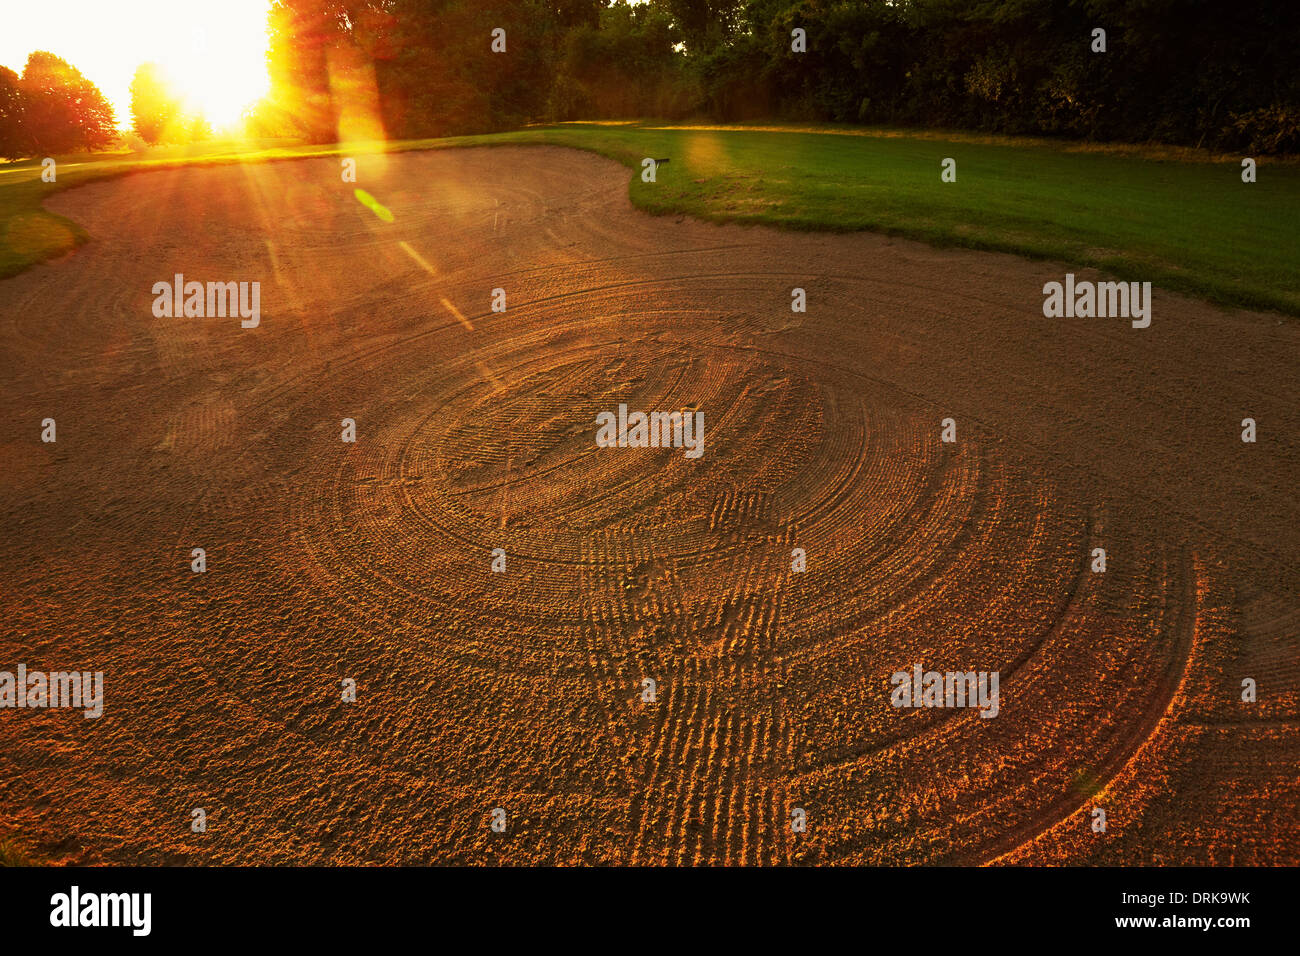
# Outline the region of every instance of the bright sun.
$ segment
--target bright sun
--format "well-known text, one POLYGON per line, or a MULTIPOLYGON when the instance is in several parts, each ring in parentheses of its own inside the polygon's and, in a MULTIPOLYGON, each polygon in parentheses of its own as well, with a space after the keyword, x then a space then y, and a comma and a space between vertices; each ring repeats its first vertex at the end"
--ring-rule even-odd
POLYGON ((4 15, 4 35, 0 40, 0 62, 20 72, 29 52, 43 49, 63 57, 99 86, 112 103, 121 128, 131 126, 129 85, 137 67, 147 61, 159 64, 189 109, 203 113, 215 131, 226 129, 238 122, 243 110, 263 96, 268 88, 266 57, 268 0, 62 0, 55 16, 44 3, 14 4, 4 15))
POLYGON ((244 109, 266 94, 268 86, 266 66, 266 2, 234 4, 228 0, 220 0, 205 11, 195 10, 171 47, 152 58, 162 66, 189 108, 202 113, 214 129, 229 127, 238 121, 244 109))

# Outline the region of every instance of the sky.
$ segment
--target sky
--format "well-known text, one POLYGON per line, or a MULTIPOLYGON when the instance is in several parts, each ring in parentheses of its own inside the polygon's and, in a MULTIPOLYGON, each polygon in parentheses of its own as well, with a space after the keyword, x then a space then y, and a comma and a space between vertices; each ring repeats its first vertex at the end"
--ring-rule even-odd
POLYGON ((54 4, 33 0, 0 0, 0 63, 21 74, 29 52, 45 49, 67 60, 100 88, 112 103, 120 127, 130 126, 129 86, 137 65, 149 60, 160 63, 192 105, 202 109, 216 128, 234 121, 243 107, 259 98, 266 91, 266 18, 270 0, 59 0, 54 4))

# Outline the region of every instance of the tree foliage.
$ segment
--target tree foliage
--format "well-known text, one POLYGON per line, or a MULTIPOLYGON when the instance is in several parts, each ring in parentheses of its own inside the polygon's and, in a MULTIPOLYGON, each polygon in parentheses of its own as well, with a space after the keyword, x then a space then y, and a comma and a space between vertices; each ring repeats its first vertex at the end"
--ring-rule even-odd
POLYGON ((132 116, 133 129, 147 143, 151 145, 176 138, 177 128, 183 119, 182 106, 158 65, 153 63, 143 63, 136 69, 130 88, 130 108, 132 116))
POLYGON ((0 155, 12 158, 31 155, 50 155, 78 150, 101 149, 116 141, 118 136, 112 107, 97 87, 63 59, 46 51, 36 51, 29 55, 21 78, 5 68, 0 73, 0 155))
POLYGON ((27 146, 24 128, 24 100, 21 89, 19 76, 11 69, 0 66, 0 158, 9 159, 22 157, 27 154, 27 146))
POLYGON ((1200 0, 657 0, 635 5, 595 0, 277 0, 273 3, 271 69, 275 94, 265 113, 285 130, 316 139, 336 139, 357 70, 369 71, 376 123, 390 137, 489 131, 538 120, 651 116, 735 120, 759 117, 963 128, 1108 140, 1153 141, 1270 150, 1300 150, 1300 74, 1293 63, 1300 38, 1300 7, 1291 0, 1258 0, 1248 9, 1200 0), (507 54, 489 50, 494 28, 506 30, 507 54), (1107 52, 1092 51, 1092 30, 1106 30, 1107 52), (807 52, 792 50, 792 30, 805 30, 807 52))

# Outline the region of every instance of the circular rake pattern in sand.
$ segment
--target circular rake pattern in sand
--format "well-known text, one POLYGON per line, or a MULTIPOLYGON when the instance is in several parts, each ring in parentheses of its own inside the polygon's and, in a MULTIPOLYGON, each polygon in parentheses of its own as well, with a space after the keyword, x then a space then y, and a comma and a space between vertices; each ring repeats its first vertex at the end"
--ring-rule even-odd
MULTIPOLYGON (((1129 557, 1103 575, 1089 571, 1097 519, 1046 480, 1009 463, 977 425, 960 423, 957 444, 940 442, 940 413, 822 356, 712 331, 687 343, 678 316, 643 304, 691 298, 686 288, 606 293, 607 318, 580 326, 566 317, 564 295, 504 317, 472 315, 462 348, 436 352, 421 334, 339 367, 294 396, 270 438, 310 444, 299 471, 204 519, 211 533, 248 543, 226 559, 274 600, 249 603, 247 632, 309 623, 321 633, 279 651, 278 665, 307 679, 323 670, 356 677, 372 696, 365 712, 305 699, 337 746, 378 766, 416 774, 433 788, 429 800, 447 814, 465 793, 489 792, 536 810, 536 837, 525 857, 711 862, 980 860, 1001 850, 1009 832, 1031 838, 1120 768, 1173 695, 1195 617, 1187 558, 1142 546, 1135 532, 1108 527, 1105 542, 1129 557), (999 713, 891 706, 891 673, 923 669, 1000 673, 999 713), (628 410, 704 412, 704 454, 692 460, 682 448, 597 448, 596 414, 628 410), (605 835, 580 837, 566 829, 597 810, 605 835), (357 420, 357 444, 338 441, 336 408, 357 420), (803 807, 818 826, 798 835, 787 824, 792 808, 803 807), (257 608, 296 606, 293 617, 268 620, 257 608), (540 809, 560 793, 568 803, 554 820, 540 809), (505 550, 506 572, 491 571, 495 548, 505 550), (796 547, 806 554, 807 572, 791 570, 796 547), (645 678, 656 681, 655 701, 641 699, 645 678)), ((418 844, 436 859, 451 853, 449 833, 484 851, 484 835, 452 825, 418 844)))

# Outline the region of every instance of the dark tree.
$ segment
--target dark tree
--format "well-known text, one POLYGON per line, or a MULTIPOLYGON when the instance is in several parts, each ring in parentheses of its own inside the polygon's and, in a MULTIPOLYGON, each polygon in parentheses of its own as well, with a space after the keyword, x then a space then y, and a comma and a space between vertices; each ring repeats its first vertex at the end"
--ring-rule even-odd
POLYGON ((18 75, 10 69, 0 66, 0 158, 11 159, 21 158, 30 154, 30 150, 26 140, 23 118, 23 99, 18 75))
POLYGON ((31 149, 36 154, 46 155, 83 149, 91 150, 105 148, 117 140, 118 136, 112 107, 97 87, 63 59, 47 52, 37 51, 30 55, 19 83, 23 98, 24 127, 31 149))

